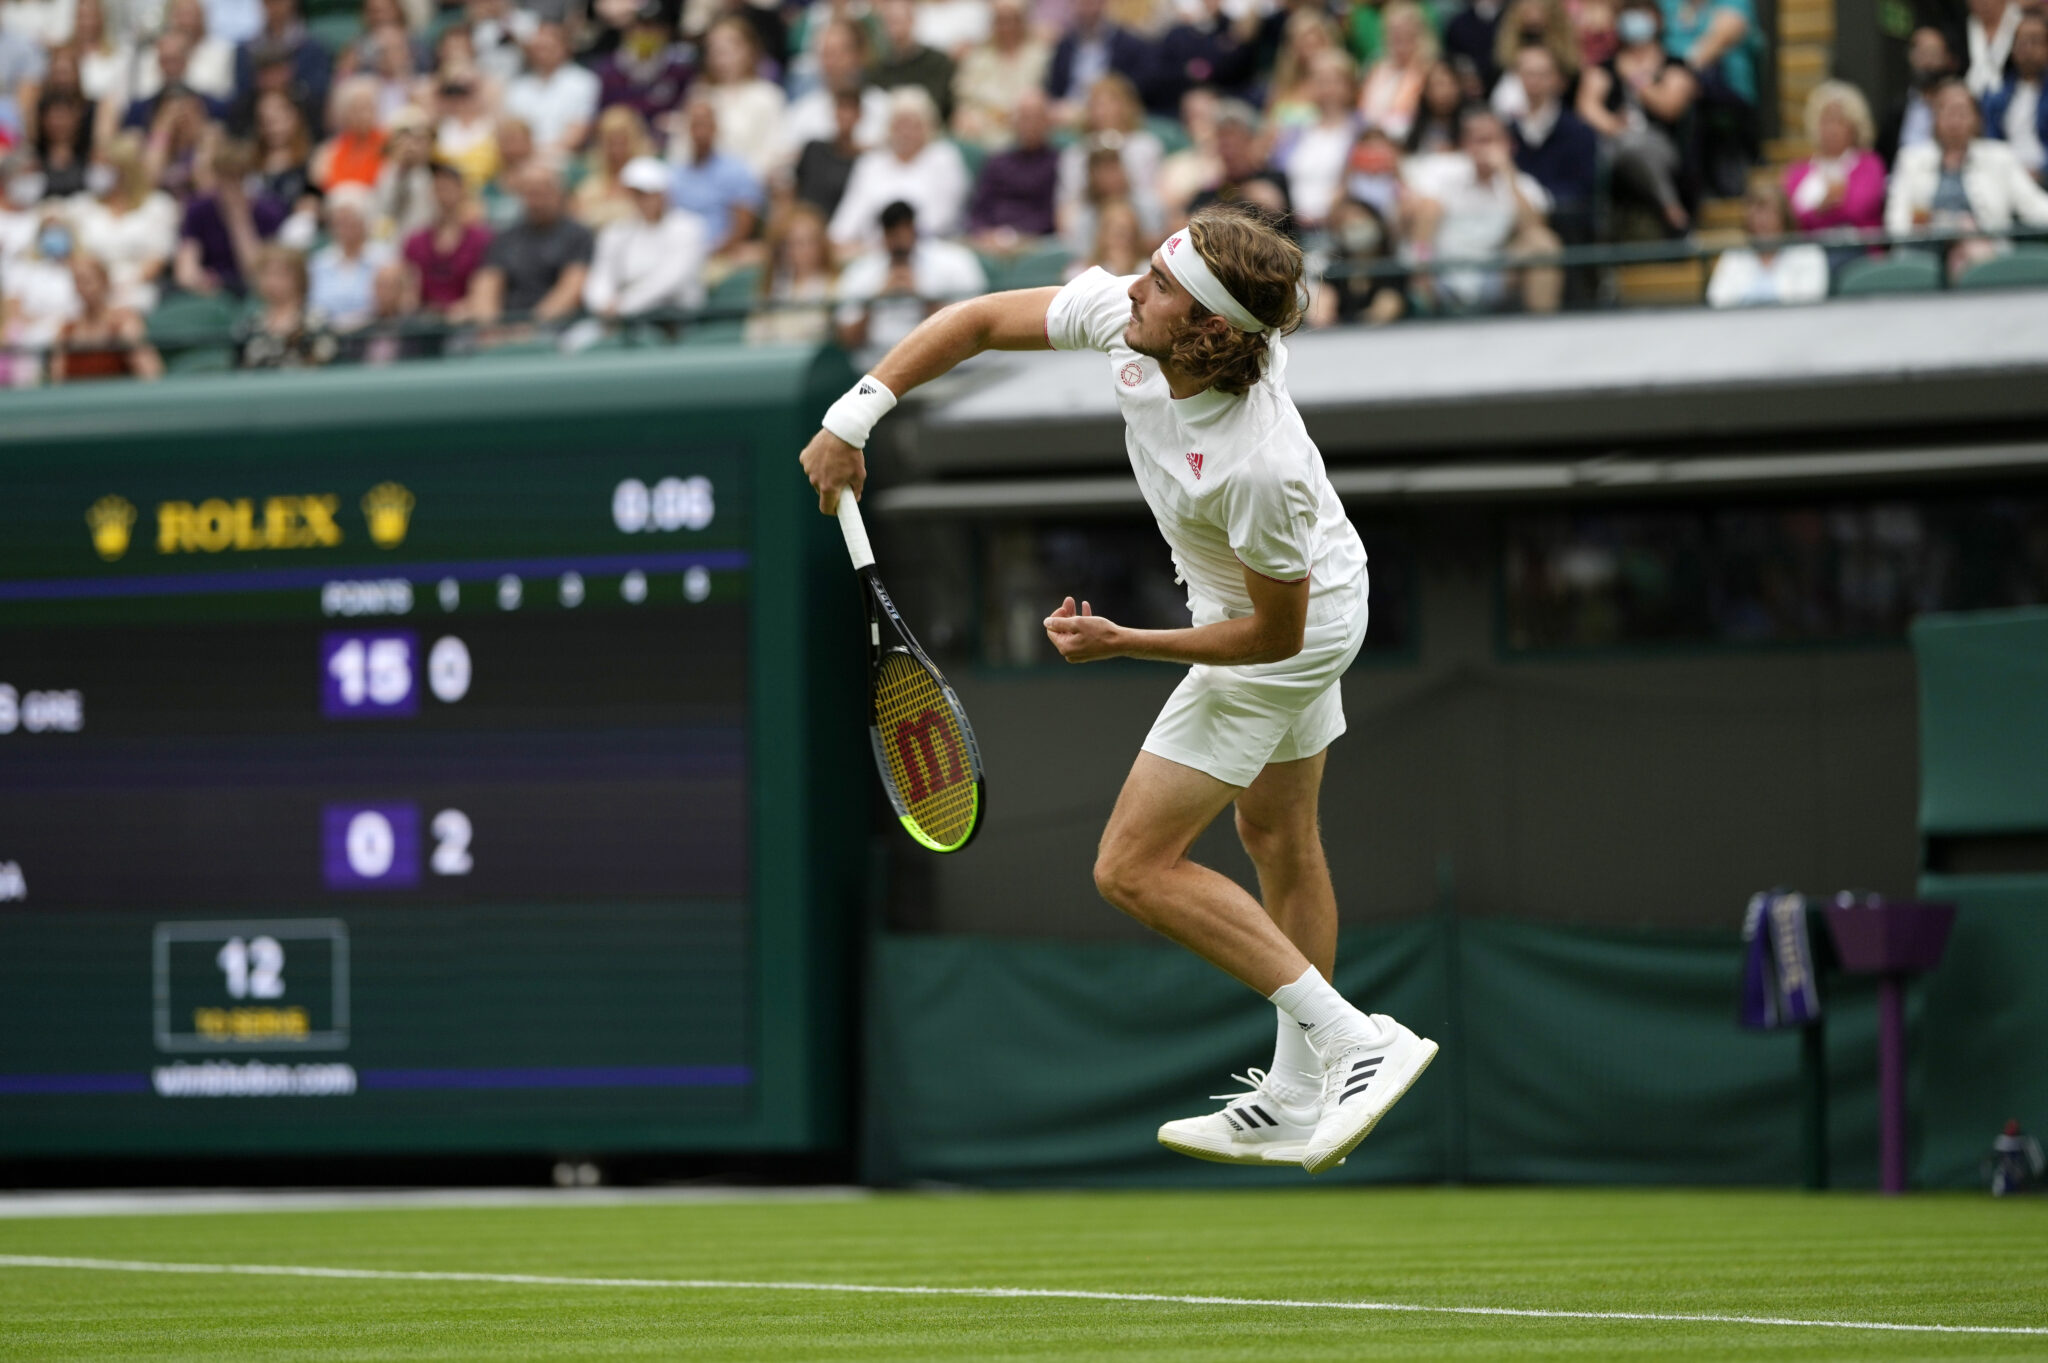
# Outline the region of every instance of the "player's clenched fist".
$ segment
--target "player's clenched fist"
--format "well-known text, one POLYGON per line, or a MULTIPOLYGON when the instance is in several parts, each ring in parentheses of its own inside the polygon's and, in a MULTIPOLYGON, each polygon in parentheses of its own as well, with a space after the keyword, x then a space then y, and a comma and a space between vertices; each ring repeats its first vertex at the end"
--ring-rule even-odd
POLYGON ((820 430, 807 445, 799 458, 809 482, 818 493, 820 511, 826 515, 836 514, 839 493, 848 488, 858 497, 864 487, 865 469, 863 452, 829 431, 820 430))
POLYGON ((1048 637, 1064 659, 1073 664, 1120 656, 1119 627, 1106 618, 1095 615, 1090 604, 1084 600, 1077 611, 1074 599, 1070 596, 1043 622, 1048 637))

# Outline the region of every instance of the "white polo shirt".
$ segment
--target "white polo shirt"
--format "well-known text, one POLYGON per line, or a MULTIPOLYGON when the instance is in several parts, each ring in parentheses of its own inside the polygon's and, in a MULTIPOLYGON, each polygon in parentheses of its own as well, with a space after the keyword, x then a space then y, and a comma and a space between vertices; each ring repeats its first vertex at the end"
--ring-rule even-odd
POLYGON ((1243 568, 1282 582, 1311 580, 1310 625, 1344 619, 1365 608, 1361 585, 1367 554, 1326 474, 1321 457, 1284 386, 1285 345, 1273 338, 1266 373, 1248 393, 1235 397, 1213 389, 1175 401, 1157 362, 1130 349, 1122 339, 1131 319, 1130 278, 1116 278, 1095 267, 1066 285, 1053 300, 1045 323, 1052 347, 1103 351, 1126 424, 1127 451, 1143 494, 1173 555, 1196 625, 1250 615, 1254 608, 1244 585, 1243 568))

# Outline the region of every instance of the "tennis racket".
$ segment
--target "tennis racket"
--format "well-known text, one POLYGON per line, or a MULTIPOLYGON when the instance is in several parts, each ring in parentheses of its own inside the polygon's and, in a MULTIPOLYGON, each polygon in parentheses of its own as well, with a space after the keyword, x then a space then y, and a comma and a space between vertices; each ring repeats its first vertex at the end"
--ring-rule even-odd
POLYGON ((845 489, 838 499, 837 516, 866 604, 869 637, 870 733, 877 769, 899 820, 913 839, 930 851, 949 854, 963 849, 977 833, 985 803, 984 773, 972 728, 956 694, 910 632, 875 571, 873 553, 854 495, 845 489))

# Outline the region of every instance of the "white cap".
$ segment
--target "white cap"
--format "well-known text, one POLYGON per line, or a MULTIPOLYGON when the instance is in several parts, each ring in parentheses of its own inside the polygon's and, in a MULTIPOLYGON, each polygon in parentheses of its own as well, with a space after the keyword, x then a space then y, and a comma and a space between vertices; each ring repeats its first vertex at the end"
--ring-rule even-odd
POLYGON ((664 162, 651 156, 642 155, 631 159, 620 173, 619 183, 627 189, 648 193, 667 194, 671 183, 671 172, 664 162))

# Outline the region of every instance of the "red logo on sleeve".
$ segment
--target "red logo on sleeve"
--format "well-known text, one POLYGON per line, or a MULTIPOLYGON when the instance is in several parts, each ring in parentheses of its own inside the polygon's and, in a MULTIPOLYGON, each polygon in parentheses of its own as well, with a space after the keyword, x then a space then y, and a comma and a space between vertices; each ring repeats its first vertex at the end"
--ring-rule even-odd
POLYGON ((1196 479, 1200 480, 1203 464, 1203 455, 1195 452, 1189 452, 1185 457, 1196 479))

